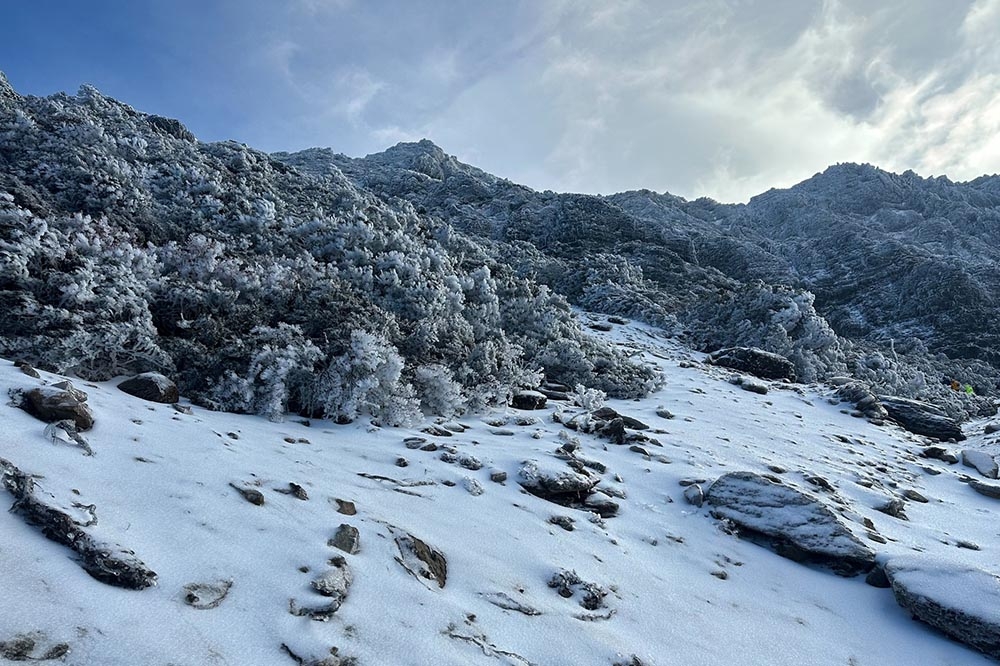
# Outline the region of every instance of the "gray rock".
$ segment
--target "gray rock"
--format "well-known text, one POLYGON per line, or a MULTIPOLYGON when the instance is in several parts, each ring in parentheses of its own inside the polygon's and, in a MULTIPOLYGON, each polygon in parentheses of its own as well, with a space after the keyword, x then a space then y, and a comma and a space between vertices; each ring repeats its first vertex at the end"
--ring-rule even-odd
POLYGON ((86 394, 75 389, 70 385, 66 391, 55 387, 42 387, 33 389, 24 393, 19 407, 38 419, 50 423, 65 420, 72 421, 78 430, 83 431, 88 430, 94 426, 94 417, 89 407, 85 404, 86 394))
POLYGON ((606 406, 596 410, 591 413, 593 417, 606 421, 610 421, 616 418, 621 418, 624 427, 635 430, 646 430, 650 427, 639 420, 619 413, 615 410, 606 406))
POLYGON ((686 487, 683 494, 686 501, 690 504, 700 508, 704 502, 704 492, 701 486, 697 484, 693 484, 686 487))
POLYGON ((960 461, 957 455, 943 447, 937 446, 931 446, 923 449, 920 455, 925 458, 940 460, 949 464, 954 464, 960 461))
POLYGON ((770 548, 779 554, 794 560, 814 563, 827 567, 839 575, 850 576, 869 571, 874 564, 874 553, 820 500, 788 485, 776 483, 754 472, 733 472, 724 475, 714 482, 704 496, 715 517, 729 520, 737 526, 740 535, 770 548))
POLYGON ((340 499, 335 499, 337 506, 337 512, 344 515, 356 515, 357 511, 354 502, 340 499))
POLYGON ((749 347, 730 347, 713 352, 709 357, 709 362, 717 366, 729 368, 756 376, 760 378, 777 380, 784 379, 795 381, 796 377, 794 365, 786 358, 780 355, 757 348, 749 347))
POLYGON ((967 484, 979 494, 995 499, 1000 499, 1000 485, 982 482, 975 479, 970 479, 967 484))
POLYGON ((348 524, 341 524, 333 537, 328 540, 328 545, 349 554, 357 554, 360 550, 360 534, 357 528, 348 524))
POLYGON ((265 499, 262 493, 258 490, 240 486, 230 483, 229 485, 234 489, 248 502, 255 505, 260 506, 265 503, 265 499))
POLYGON ((173 381, 161 374, 152 372, 148 372, 137 375, 118 384, 118 388, 124 392, 144 400, 165 404, 173 404, 178 402, 179 398, 178 388, 173 381))
POLYGON ((985 426, 984 430, 984 434, 992 434, 1000 431, 1000 424, 994 423, 990 423, 985 426))
POLYGON ((494 470, 490 472, 490 480, 493 482, 502 484, 507 481, 508 476, 507 472, 500 470, 494 470))
POLYGON ((890 418, 908 431, 941 440, 950 440, 961 441, 966 439, 958 422, 946 415, 942 410, 928 403, 892 396, 880 396, 880 401, 887 411, 890 418))
POLYGON ((1000 659, 1000 600, 1000 579, 993 573, 967 565, 917 556, 893 558, 887 562, 885 569, 897 602, 917 619, 938 629, 956 640, 972 647, 996 659, 1000 659))
POLYGON ((226 598, 233 584, 233 580, 225 580, 209 583, 194 583, 184 586, 184 602, 191 607, 201 610, 216 609, 226 598))
POLYGON ((542 498, 558 502, 580 500, 591 493, 601 478, 585 470, 579 471, 551 465, 543 465, 535 461, 527 461, 519 471, 519 484, 532 494, 542 498))
POLYGON ((33 378, 40 379, 40 374, 29 364, 27 362, 19 361, 20 362, 15 362, 15 366, 20 369, 22 373, 33 378))
POLYGON ((561 515, 553 515, 548 520, 549 523, 560 527, 566 531, 574 531, 575 527, 575 522, 572 517, 561 515))
POLYGON ((984 451, 971 449, 966 449, 962 451, 962 461, 964 465, 975 469, 986 478, 997 479, 1000 468, 995 457, 991 454, 984 451))

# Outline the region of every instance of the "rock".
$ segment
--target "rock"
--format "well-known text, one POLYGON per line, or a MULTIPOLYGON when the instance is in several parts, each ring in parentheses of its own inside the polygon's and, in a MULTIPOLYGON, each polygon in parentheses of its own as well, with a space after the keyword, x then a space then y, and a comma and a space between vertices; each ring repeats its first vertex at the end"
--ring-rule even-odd
POLYGON ((233 580, 225 580, 212 583, 194 583, 184 586, 184 602, 191 607, 201 610, 213 609, 219 606, 226 598, 233 584, 233 580))
POLYGON ((537 616, 543 614, 538 609, 531 607, 516 600, 506 593, 502 592, 496 592, 483 595, 488 602, 500 608, 518 612, 528 616, 537 616))
POLYGON ((928 403, 892 396, 880 396, 880 401, 887 411, 890 418, 907 430, 914 433, 946 441, 952 439, 959 441, 966 439, 959 424, 935 406, 928 403))
POLYGON ((560 515, 554 515, 547 520, 551 524, 556 525, 569 532, 574 531, 575 527, 573 518, 568 516, 560 515))
POLYGON ((405 447, 409 449, 418 449, 428 441, 424 438, 420 437, 406 437, 403 441, 405 447))
POLYGON ((840 400, 854 403, 859 414, 871 420, 879 421, 888 417, 888 413, 883 405, 879 402, 878 398, 872 391, 869 386, 862 382, 853 380, 840 384, 836 394, 840 400))
POLYGON ((906 489, 903 494, 904 498, 920 503, 928 503, 929 501, 927 498, 917 491, 913 489, 906 489))
POLYGON ((348 554, 355 554, 359 552, 360 548, 360 534, 357 528, 347 524, 341 524, 333 537, 328 540, 328 546, 336 548, 348 554))
POLYGON ((494 470, 490 472, 490 480, 493 482, 502 484, 507 481, 508 476, 507 472, 500 470, 494 470))
POLYGON ((265 499, 263 495, 259 490, 238 486, 232 483, 228 484, 234 489, 248 502, 255 505, 260 506, 265 503, 265 499))
POLYGON ((666 408, 662 406, 656 408, 655 412, 658 417, 669 420, 675 418, 675 415, 666 408))
POLYGON ((310 583, 313 589, 323 596, 337 598, 342 602, 347 596, 348 591, 353 581, 353 577, 345 563, 341 564, 337 561, 339 565, 329 569, 310 583))
POLYGON ((981 651, 995 659, 1000 659, 1000 614, 997 610, 1000 605, 1000 579, 993 573, 967 565, 919 556, 894 557, 886 563, 885 569, 897 602, 915 618, 936 628, 958 641, 981 651))
POLYGON ((163 375, 155 372, 148 372, 137 375, 118 384, 118 388, 124 392, 144 400, 165 404, 173 404, 178 402, 179 398, 178 388, 175 383, 163 375))
POLYGON ((356 515, 357 511, 354 503, 350 501, 339 499, 334 499, 338 507, 337 512, 347 516, 356 515))
POLYGON ((409 461, 404 457, 398 457, 395 462, 395 466, 402 468, 409 466, 409 461))
POLYGON ((583 581, 575 571, 561 570, 554 574, 548 582, 548 586, 556 590, 558 594, 564 598, 571 598, 578 592, 583 592, 579 604, 587 610, 596 610, 605 606, 604 600, 610 591, 597 584, 583 581))
POLYGON ((701 486, 697 484, 693 484, 686 487, 683 494, 686 501, 690 504, 700 508, 704 502, 704 492, 701 486))
POLYGON ((905 514, 905 503, 899 499, 891 499, 884 505, 875 508, 877 510, 887 515, 902 520, 909 520, 905 514))
POLYGON ((866 576, 865 581, 870 586, 883 589, 891 587, 891 584, 887 576, 883 567, 879 566, 875 566, 866 576))
POLYGON ((768 392, 768 386, 762 382, 754 380, 749 378, 743 377, 739 383, 739 385, 743 390, 761 395, 766 395, 768 392))
POLYGON ((994 456, 984 451, 971 449, 966 449, 962 451, 962 461, 964 465, 975 469, 986 478, 997 479, 1000 468, 994 456))
POLYGON ((993 433, 1000 432, 1000 424, 994 423, 990 423, 985 426, 984 430, 984 434, 988 435, 993 433))
POLYGON ((22 515, 28 523, 39 528, 45 537, 74 551, 79 557, 79 564, 87 573, 97 580, 110 585, 127 589, 140 590, 156 585, 158 575, 136 557, 134 552, 117 545, 103 543, 97 540, 64 511, 41 500, 35 494, 33 477, 23 472, 8 461, 0 458, 0 484, 16 498, 11 510, 22 515))
POLYGON ((925 458, 940 460, 949 464, 954 464, 959 462, 959 457, 952 452, 940 446, 931 446, 923 449, 920 455, 925 458))
POLYGON ((75 389, 71 385, 65 390, 54 387, 42 387, 33 389, 23 394, 20 408, 39 419, 49 423, 65 420, 72 421, 78 430, 83 431, 88 430, 94 426, 94 417, 89 407, 85 404, 86 394, 75 389))
POLYGON ((435 582, 440 588, 444 588, 447 580, 447 562, 444 554, 423 541, 399 528, 389 526, 389 530, 394 539, 400 554, 395 560, 405 569, 419 580, 427 580, 435 582))
POLYGON ((601 436, 609 440, 614 444, 621 445, 625 443, 627 434, 625 430, 625 425, 623 419, 619 418, 615 418, 598 428, 597 433, 601 436))
POLYGON ((597 513, 602 518, 610 518, 616 516, 620 510, 620 505, 609 499, 599 498, 594 494, 583 501, 579 508, 597 513))
POLYGON ((717 366, 729 368, 765 379, 779 380, 784 378, 794 382, 796 378, 794 365, 786 357, 757 348, 745 347, 732 347, 713 352, 709 357, 708 361, 717 366))
POLYGON ((512 397, 511 404, 513 408, 525 410, 535 410, 544 409, 546 405, 547 399, 545 395, 538 391, 533 391, 524 390, 516 392, 512 397))
POLYGON ((33 378, 40 379, 40 374, 29 364, 26 362, 20 361, 13 364, 24 374, 33 378))
POLYGON ((472 496, 480 496, 484 494, 485 490, 481 483, 477 479, 467 476, 463 478, 463 486, 472 496))
POLYGON ((535 461, 527 461, 519 471, 519 484, 530 493, 543 499, 566 505, 581 501, 592 492, 594 488, 600 481, 600 477, 585 470, 581 471, 575 471, 564 467, 544 466, 535 461))
POLYGON ((287 488, 275 488, 274 490, 279 493, 284 494, 291 495, 297 498, 297 499, 305 501, 309 499, 307 491, 300 485, 290 481, 287 488))
POLYGON ((646 430, 650 427, 637 419, 620 414, 615 410, 609 407, 602 407, 590 413, 594 417, 606 421, 610 421, 616 418, 620 418, 626 428, 637 430, 646 430))
POLYGON ((753 472, 733 472, 724 475, 714 482, 705 495, 705 499, 712 508, 712 515, 717 518, 729 520, 737 526, 740 535, 770 548, 779 554, 794 560, 820 564, 840 575, 851 576, 869 571, 874 565, 874 553, 842 523, 840 519, 820 500, 788 485, 775 483, 753 472))
POLYGON ((982 482, 975 479, 970 479, 967 484, 974 490, 980 494, 995 499, 1000 499, 1000 485, 982 482))
POLYGON ((437 425, 432 424, 424 428, 422 432, 435 436, 444 437, 452 437, 453 433, 447 429, 437 425))

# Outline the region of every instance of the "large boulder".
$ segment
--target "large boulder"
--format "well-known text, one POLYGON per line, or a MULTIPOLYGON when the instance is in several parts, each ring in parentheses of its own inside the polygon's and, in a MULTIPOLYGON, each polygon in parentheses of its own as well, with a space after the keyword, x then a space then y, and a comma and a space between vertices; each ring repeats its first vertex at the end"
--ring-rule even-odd
POLYGON ((595 486, 601 481, 600 477, 586 470, 580 471, 557 464, 546 464, 528 460, 519 471, 519 483, 528 492, 538 497, 564 505, 571 505, 577 502, 581 502, 594 491, 595 486))
POLYGON ((23 393, 20 408, 39 419, 49 423, 66 420, 73 421, 78 431, 88 430, 94 426, 94 416, 90 409, 85 402, 87 398, 86 394, 70 386, 60 388, 53 387, 39 387, 23 393))
POLYGON ((511 406, 516 409, 527 410, 537 410, 546 408, 547 399, 546 395, 538 391, 522 390, 514 393, 511 399, 511 406))
POLYGON ((944 411, 934 405, 924 402, 899 397, 882 395, 878 399, 888 413, 889 417, 905 429, 914 433, 945 441, 950 440, 961 441, 966 439, 958 422, 946 415, 944 411))
POLYGON ((869 571, 874 566, 875 555, 823 502, 809 494, 748 471, 726 473, 713 483, 705 494, 705 501, 711 508, 712 516, 731 521, 738 529, 740 536, 770 548, 779 554, 794 560, 822 565, 843 576, 852 576, 869 571))
POLYGON ((786 358, 780 355, 757 348, 749 347, 733 347, 718 350, 712 353, 708 361, 715 365, 729 368, 765 379, 772 379, 776 380, 785 379, 795 381, 796 377, 794 365, 786 358))
POLYGON ((169 404, 177 403, 179 399, 179 393, 176 384, 168 378, 161 374, 152 372, 148 372, 137 375, 118 384, 118 388, 124 392, 144 400, 158 403, 169 404))
POLYGON ((904 556, 890 559, 884 567, 897 602, 915 618, 938 629, 956 640, 983 652, 995 659, 1000 659, 1000 578, 993 573, 970 566, 918 556, 904 556))

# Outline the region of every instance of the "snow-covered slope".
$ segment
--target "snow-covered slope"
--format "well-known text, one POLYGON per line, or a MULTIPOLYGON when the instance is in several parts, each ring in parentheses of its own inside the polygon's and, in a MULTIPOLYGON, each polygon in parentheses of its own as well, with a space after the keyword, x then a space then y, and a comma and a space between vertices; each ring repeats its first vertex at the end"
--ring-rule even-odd
MULTIPOLYGON (((68 440, 46 436, 46 425, 11 405, 2 405, 0 458, 35 478, 37 498, 83 520, 96 514, 98 522, 85 528, 95 539, 129 549, 159 576, 155 587, 128 591, 96 581, 76 564, 72 550, 47 539, 17 512, 0 512, 0 655, 57 656, 66 664, 292 664, 322 659, 367 665, 502 664, 550 666, 632 664, 988 664, 988 659, 911 618, 888 591, 786 558, 733 534, 734 526, 684 499, 690 481, 706 490, 719 476, 740 470, 771 476, 819 501, 884 562, 906 554, 949 566, 995 570, 1000 543, 996 527, 1000 501, 974 492, 962 475, 981 478, 975 469, 919 456, 929 442, 889 424, 879 427, 831 403, 832 387, 769 382, 763 396, 730 383, 731 371, 702 363, 705 358, 648 327, 629 323, 600 334, 665 374, 666 386, 642 401, 609 401, 609 406, 650 426, 643 434, 656 440, 622 445, 562 425, 584 409, 552 400, 544 411, 496 410, 440 425, 451 437, 411 430, 288 418, 285 422, 144 402, 107 383, 74 382, 87 393, 97 424, 83 435, 94 455, 68 440), (556 504, 524 491, 517 481, 523 465, 569 474, 565 452, 576 443, 574 454, 621 508, 613 518, 556 504), (331 604, 310 586, 315 578, 346 569, 352 581, 341 606, 324 623, 292 612, 331 604), (414 538, 445 556, 448 574, 441 587, 413 551, 414 538), (327 544, 343 523, 358 529, 360 550, 348 554, 327 544), (908 521, 876 510, 897 499, 908 521), (265 499, 261 506, 246 501, 237 488, 257 489, 265 499), (354 503, 356 515, 343 514, 345 501, 354 503)), ((6 361, 0 363, 0 390, 29 389, 62 379, 46 373, 34 380, 6 361)), ((967 449, 1000 445, 975 422, 966 424, 967 449)), ((990 596, 969 605, 994 614, 990 596)))

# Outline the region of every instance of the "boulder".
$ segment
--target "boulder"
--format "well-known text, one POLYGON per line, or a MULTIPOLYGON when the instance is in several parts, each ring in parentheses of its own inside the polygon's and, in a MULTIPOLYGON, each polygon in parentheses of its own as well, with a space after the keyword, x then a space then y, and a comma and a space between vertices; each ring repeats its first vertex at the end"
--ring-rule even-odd
POLYGON ((915 618, 932 626, 958 641, 974 648, 996 659, 1000 659, 1000 579, 995 574, 972 566, 918 556, 902 556, 888 560, 885 570, 897 602, 915 618))
POLYGON ((979 494, 995 499, 1000 499, 1000 485, 982 482, 975 479, 969 479, 968 485, 979 494))
POLYGON ((538 497, 566 506, 570 506, 583 501, 589 496, 600 481, 600 477, 585 470, 578 471, 562 466, 544 465, 534 461, 527 461, 519 471, 519 483, 528 492, 538 497))
POLYGON ((513 394, 511 401, 511 407, 524 410, 535 410, 544 409, 546 405, 547 399, 543 393, 536 391, 522 390, 513 394))
POLYGON ((606 406, 596 410, 591 413, 593 417, 606 421, 610 421, 616 418, 621 418, 624 427, 635 430, 646 430, 650 427, 639 420, 619 413, 615 410, 606 406))
POLYGON ((179 394, 176 384, 162 374, 150 372, 137 375, 118 384, 118 388, 124 392, 144 400, 165 404, 177 403, 179 399, 179 394))
POLYGON ((355 554, 359 552, 360 548, 360 535, 358 529, 348 524, 341 524, 338 529, 335 535, 328 541, 328 545, 338 549, 349 554, 355 554))
POLYGON ((709 357, 709 362, 717 366, 729 368, 765 379, 779 380, 784 379, 795 381, 796 377, 794 365, 786 358, 780 355, 757 348, 749 347, 730 347, 713 352, 709 357))
POLYGON ((984 430, 984 434, 993 434, 1000 431, 1000 424, 996 423, 990 423, 985 426, 984 430))
POLYGON ((49 423, 65 420, 72 421, 78 430, 83 431, 92 428, 94 424, 94 417, 89 407, 85 404, 86 394, 74 388, 70 385, 66 390, 54 387, 41 387, 25 392, 22 397, 20 408, 39 419, 49 423))
POLYGON ((892 396, 879 396, 880 402, 888 413, 889 417, 905 429, 911 432, 941 440, 953 440, 960 441, 966 439, 958 422, 948 416, 940 409, 928 403, 892 396))
POLYGON ((997 479, 1000 469, 994 455, 981 450, 969 449, 962 450, 962 461, 964 465, 976 469, 982 476, 992 479, 997 479))
POLYGON ((716 518, 727 519, 736 525, 741 536, 761 544, 790 559, 822 565, 843 576, 852 576, 869 571, 874 565, 875 555, 823 502, 809 494, 783 484, 775 482, 753 472, 744 471, 725 474, 713 483, 705 494, 705 500, 716 518))

